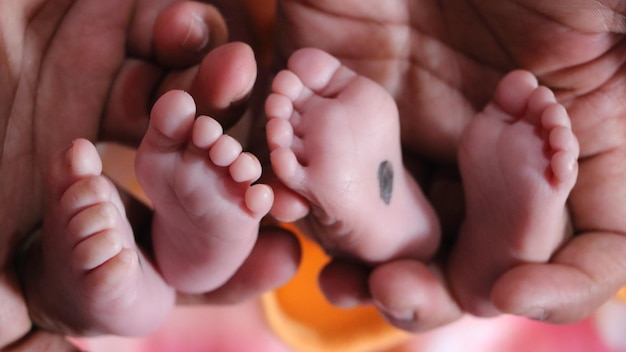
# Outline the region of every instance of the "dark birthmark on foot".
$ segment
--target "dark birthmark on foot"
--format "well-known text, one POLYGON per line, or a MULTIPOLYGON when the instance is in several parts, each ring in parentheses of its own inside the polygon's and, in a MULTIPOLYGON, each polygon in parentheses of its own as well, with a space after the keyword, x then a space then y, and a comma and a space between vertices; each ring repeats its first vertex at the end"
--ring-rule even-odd
POLYGON ((390 162, 385 161, 380 164, 378 171, 378 176, 380 196, 383 201, 389 206, 393 189, 393 169, 390 162))

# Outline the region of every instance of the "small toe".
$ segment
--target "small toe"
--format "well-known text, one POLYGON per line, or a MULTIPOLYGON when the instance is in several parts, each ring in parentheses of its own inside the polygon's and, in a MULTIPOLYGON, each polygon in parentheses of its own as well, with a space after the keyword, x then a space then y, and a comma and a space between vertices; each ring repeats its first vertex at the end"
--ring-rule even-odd
POLYGON ((107 179, 103 176, 87 177, 78 181, 69 187, 61 197, 59 204, 60 211, 70 217, 72 217, 82 210, 86 208, 102 202, 112 201, 114 205, 123 210, 123 206, 114 185, 107 179))
POLYGON ((578 167, 577 159, 577 155, 571 151, 560 151, 555 153, 551 161, 551 168, 554 175, 558 181, 568 183, 569 180, 573 181, 571 185, 573 187, 573 183, 576 179, 578 167))
POLYGON ((211 148, 209 152, 209 156, 212 162, 217 166, 226 167, 233 163, 241 153, 243 149, 240 143, 232 137, 228 135, 221 135, 211 148))
POLYGON ((103 203, 97 204, 85 209, 72 218, 67 225, 67 232, 70 241, 77 242, 92 235, 109 229, 114 228, 120 224, 120 214, 116 207, 110 203, 107 202, 103 203))
POLYGON ((194 125, 192 135, 192 141, 195 146, 201 150, 205 150, 211 147, 223 134, 223 129, 221 125, 214 119, 207 116, 201 116, 196 119, 194 125))
POLYGON ((91 236, 78 243, 74 249, 73 256, 75 266, 84 270, 91 270, 103 264, 116 255, 123 249, 123 243, 122 234, 113 229, 109 229, 91 236))
POLYGON ((303 218, 310 212, 310 203, 302 196, 281 184, 276 185, 272 185, 274 194, 274 201, 270 211, 271 215, 279 221, 286 222, 294 222, 303 218))
POLYGON ((266 128, 267 140, 270 150, 272 150, 283 147, 288 147, 292 144, 294 137, 294 131, 292 125, 288 121, 280 119, 272 119, 266 124, 266 128))
POLYGON ((303 83, 297 75, 290 71, 283 70, 278 73, 274 79, 272 84, 272 88, 273 92, 277 93, 285 97, 289 100, 293 102, 297 101, 300 97, 303 92, 304 88, 303 83))
POLYGON ((141 272, 139 269, 139 256, 136 250, 125 248, 106 262, 90 271, 85 277, 83 283, 86 289, 92 297, 98 297, 100 301, 108 303, 112 300, 124 297, 127 293, 128 287, 130 285, 136 284, 136 282, 130 282, 127 280, 138 280, 137 274, 141 272), (108 297, 108 300, 102 300, 103 297, 108 297))
POLYGON ((549 134, 549 144, 553 150, 562 151, 567 151, 577 156, 579 151, 579 146, 576 138, 573 133, 571 129, 564 127, 559 126, 552 129, 549 134))
POLYGON ((272 206, 274 197, 272 189, 268 186, 263 184, 252 185, 246 192, 245 197, 245 203, 249 210, 258 216, 263 216, 269 212, 272 206))
POLYGON ((272 168, 279 179, 288 187, 292 189, 296 189, 300 188, 298 172, 299 168, 301 167, 297 158, 293 151, 288 148, 278 148, 271 152, 270 156, 272 168))
POLYGON ((552 104, 554 104, 556 101, 554 94, 551 90, 543 86, 539 86, 531 95, 529 98, 528 103, 526 114, 525 113, 526 118, 530 119, 533 124, 538 124, 541 122, 539 119, 546 108, 552 104))
POLYGON ((571 121, 568 114, 566 109, 562 105, 558 104, 551 104, 544 110, 541 116, 541 121, 543 128, 547 129, 551 129, 560 126, 566 127, 572 129, 571 121))
POLYGON ((265 103, 265 109, 268 119, 272 119, 277 118, 286 120, 290 118, 294 112, 292 100, 290 100, 287 96, 280 94, 273 93, 268 96, 265 103))
POLYGON ((253 182, 257 180, 261 175, 262 169, 260 163, 256 157, 250 153, 244 152, 239 155, 234 162, 230 165, 229 170, 230 174, 234 181, 239 183, 248 182, 253 182))

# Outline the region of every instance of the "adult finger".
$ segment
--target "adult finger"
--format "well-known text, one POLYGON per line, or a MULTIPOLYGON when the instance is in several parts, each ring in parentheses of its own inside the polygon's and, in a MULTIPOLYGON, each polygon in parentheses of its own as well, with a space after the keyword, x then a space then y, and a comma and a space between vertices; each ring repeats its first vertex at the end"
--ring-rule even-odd
POLYGON ((161 94, 174 89, 185 90, 193 96, 200 114, 208 115, 219 120, 224 128, 229 128, 241 117, 247 107, 247 99, 255 83, 257 74, 255 57, 251 48, 243 43, 238 42, 226 44, 209 52, 202 60, 200 64, 184 70, 176 70, 168 73, 160 66, 141 60, 126 60, 120 69, 113 84, 101 124, 100 139, 113 140, 131 145, 138 145, 147 127, 149 120, 149 112, 154 102, 161 94))
POLYGON ((438 269, 420 262, 411 260, 399 260, 381 265, 374 270, 370 276, 369 285, 373 300, 385 318, 393 325, 401 329, 411 332, 420 332, 430 330, 442 326, 458 319, 463 315, 461 310, 451 295, 438 269))
POLYGON ((230 280, 218 289, 202 295, 186 296, 181 295, 179 301, 183 303, 194 303, 225 304, 238 303, 258 296, 284 284, 296 273, 300 260, 300 248, 297 239, 289 231, 275 227, 261 228, 257 243, 248 258, 230 280))
POLYGON ((327 300, 332 304, 339 307, 348 308, 366 304, 371 304, 371 297, 368 284, 371 268, 353 261, 347 261, 337 258, 333 258, 322 270, 319 275, 319 285, 327 300))
POLYGON ((562 324, 576 322, 588 316, 617 292, 626 282, 626 238, 617 234, 605 233, 595 233, 574 237, 548 264, 529 264, 516 267, 504 274, 495 284, 491 293, 491 298, 497 308, 503 312, 527 317, 552 323, 562 324))
POLYGON ((3 271, 0 275, 0 301, 2 305, 2 311, 0 314, 0 349, 18 340, 28 333, 32 325, 22 293, 16 280, 13 274, 7 271, 3 271))
POLYGON ((165 77, 157 92, 157 96, 171 89, 181 89, 189 92, 194 98, 197 105, 198 113, 210 116, 219 121, 225 129, 231 127, 241 116, 247 107, 247 99, 250 95, 255 84, 257 76, 257 66, 254 52, 250 46, 241 42, 231 42, 214 49, 205 56, 199 66, 182 71, 172 73, 165 77))
POLYGON ((156 65, 142 60, 129 59, 122 64, 112 85, 100 127, 99 140, 109 140, 137 147, 146 132, 149 122, 149 112, 155 100, 154 90, 162 78, 163 74, 163 69, 156 65))
POLYGON ((38 330, 35 330, 19 341, 1 350, 7 352, 16 352, 39 351, 72 352, 78 352, 81 350, 69 342, 64 336, 38 330))
POLYGON ((227 37, 226 25, 223 18, 217 9, 211 5, 192 1, 154 0, 139 0, 130 23, 127 46, 130 54, 138 58, 149 59, 157 58, 161 63, 176 67, 187 66, 198 63, 209 50, 225 42, 227 37))
POLYGON ((154 22, 154 43, 155 55, 161 63, 177 67, 198 63, 209 50, 225 43, 228 38, 228 32, 226 24, 221 14, 214 6, 198 2, 188 1, 170 5, 160 13, 154 22))

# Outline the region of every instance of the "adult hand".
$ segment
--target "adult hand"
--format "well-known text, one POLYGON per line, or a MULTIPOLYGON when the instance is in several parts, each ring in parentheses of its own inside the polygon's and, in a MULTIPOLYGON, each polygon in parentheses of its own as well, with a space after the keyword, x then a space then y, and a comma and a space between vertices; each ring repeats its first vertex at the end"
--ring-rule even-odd
MULTIPOLYGON (((252 49, 241 43, 223 45, 228 38, 225 22, 217 8, 205 3, 170 0, 57 1, 37 0, 8 0, 0 4, 0 155, 0 220, 3 230, 0 258, 0 320, 4 322, 0 331, 0 346, 12 344, 15 351, 38 343, 66 341, 58 336, 34 333, 20 340, 31 328, 24 301, 13 274, 13 262, 18 244, 39 226, 45 204, 42 178, 49 158, 79 137, 91 139, 112 139, 133 144, 138 143, 146 127, 152 103, 160 93, 173 88, 185 89, 193 94, 202 113, 210 114, 226 125, 232 124, 242 112, 256 77, 256 65, 252 49)), ((283 264, 271 266, 256 284, 244 289, 236 287, 239 297, 247 297, 284 282, 286 274, 296 266, 298 253, 295 241, 283 231, 273 231, 269 237, 261 236, 259 249, 249 261, 271 254, 273 261, 283 264), (284 255, 276 255, 273 251, 278 248, 284 255)), ((266 267, 244 265, 236 276, 251 275, 266 267)), ((216 6, 230 11, 239 9, 239 2, 215 1, 216 6)))
MULTIPOLYGON (((471 297, 465 292, 450 292, 449 280, 471 280, 472 273, 462 270, 447 271, 445 250, 437 264, 425 265, 399 262, 382 265, 360 277, 369 281, 334 284, 338 267, 345 271, 347 265, 332 263, 321 278, 330 300, 365 301, 369 289, 375 301, 392 323, 410 331, 428 329, 459 318, 462 309, 472 312, 472 301, 488 298, 500 312, 526 316, 554 323, 566 323, 579 320, 591 313, 626 283, 626 210, 621 205, 625 203, 626 147, 624 133, 626 105, 620 97, 626 87, 623 8, 626 2, 580 0, 574 7, 570 1, 543 2, 538 0, 454 2, 418 1, 409 2, 317 1, 313 7, 307 0, 281 0, 279 4, 278 43, 282 61, 298 47, 315 46, 331 53, 355 70, 381 83, 395 98, 401 114, 402 140, 411 164, 426 160, 432 167, 423 184, 439 211, 447 242, 454 244, 462 193, 455 193, 460 187, 448 171, 454 167, 459 138, 464 126, 491 98, 496 84, 505 73, 520 67, 533 72, 543 84, 555 91, 558 99, 568 110, 581 147, 578 181, 568 201, 575 234, 545 264, 526 264, 513 267, 496 281, 489 297, 471 297), (449 277, 453 272, 466 278, 449 277)), ((453 251, 464 254, 464 247, 455 247, 453 251)))

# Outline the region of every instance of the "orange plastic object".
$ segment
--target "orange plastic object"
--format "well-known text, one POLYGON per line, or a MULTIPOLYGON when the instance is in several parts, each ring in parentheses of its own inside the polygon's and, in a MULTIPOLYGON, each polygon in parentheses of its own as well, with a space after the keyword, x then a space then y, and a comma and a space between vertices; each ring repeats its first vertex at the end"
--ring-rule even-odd
POLYGON ((622 302, 626 302, 626 286, 620 289, 616 295, 616 297, 615 298, 622 302))
POLYGON ((362 307, 350 309, 341 309, 333 306, 327 302, 317 284, 317 278, 320 271, 329 259, 317 245, 300 234, 294 226, 284 225, 290 230, 298 234, 302 247, 302 262, 296 276, 286 285, 266 295, 262 299, 268 321, 276 334, 297 351, 308 352, 331 352, 335 351, 348 352, 380 351, 397 345, 407 339, 407 334, 394 328, 385 321, 374 307, 362 307))

